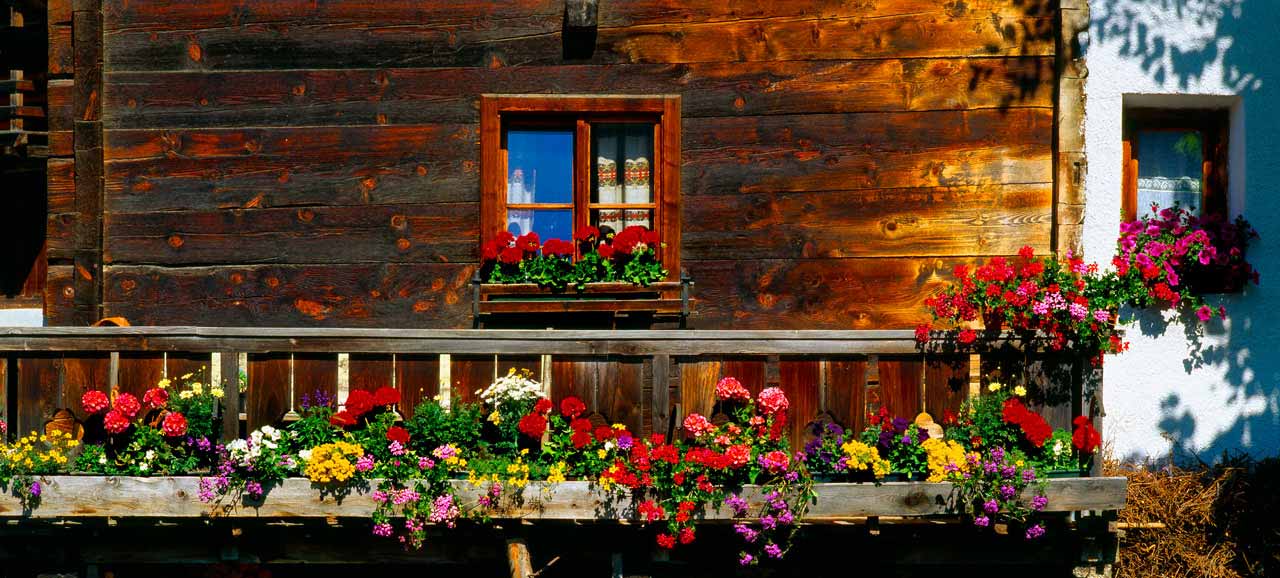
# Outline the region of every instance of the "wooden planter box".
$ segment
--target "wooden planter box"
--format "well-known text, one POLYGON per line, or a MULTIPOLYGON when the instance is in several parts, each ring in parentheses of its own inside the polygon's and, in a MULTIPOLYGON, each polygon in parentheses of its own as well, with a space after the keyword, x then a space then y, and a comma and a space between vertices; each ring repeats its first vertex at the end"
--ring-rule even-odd
MULTIPOLYGON (((291 478, 271 489, 261 503, 239 503, 205 504, 198 499, 198 477, 45 476, 40 479, 44 486, 40 506, 25 512, 19 500, 7 494, 0 496, 0 518, 185 518, 218 517, 276 518, 368 518, 375 507, 368 494, 376 483, 341 497, 320 490, 304 478, 291 478)), ((924 516, 955 515, 953 486, 949 483, 888 482, 877 485, 870 483, 828 483, 815 485, 817 498, 804 520, 818 524, 881 516, 924 516)), ((524 491, 522 505, 494 513, 495 518, 538 520, 635 520, 635 509, 629 498, 619 498, 592 482, 574 481, 558 483, 530 482, 524 491)), ((1049 479, 1046 494, 1049 499, 1047 511, 1059 512, 1120 510, 1125 504, 1127 479, 1119 478, 1049 479)), ((452 481, 463 501, 472 502, 487 488, 476 488, 464 480, 452 481)), ((755 510, 763 503, 763 493, 759 486, 747 486, 742 493, 755 510)), ((706 512, 706 519, 728 521, 732 516, 727 507, 706 512)))
POLYGON ((691 293, 692 282, 686 277, 680 281, 657 282, 646 287, 617 282, 588 284, 581 290, 571 286, 560 292, 533 284, 499 284, 481 283, 478 278, 473 279, 474 294, 473 301, 474 325, 480 328, 483 318, 495 315, 508 315, 584 313, 609 314, 620 316, 643 314, 657 318, 678 320, 683 327, 694 305, 691 293))

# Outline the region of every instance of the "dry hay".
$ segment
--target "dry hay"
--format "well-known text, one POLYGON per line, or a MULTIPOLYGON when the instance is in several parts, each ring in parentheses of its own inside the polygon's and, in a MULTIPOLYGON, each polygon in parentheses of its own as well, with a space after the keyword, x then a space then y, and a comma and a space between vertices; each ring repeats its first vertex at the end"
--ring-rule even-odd
POLYGON ((1129 477, 1128 503, 1118 516, 1125 535, 1121 542, 1118 576, 1123 578, 1154 577, 1192 577, 1229 578, 1273 575, 1280 567, 1280 528, 1275 517, 1280 514, 1276 492, 1280 461, 1270 460, 1255 463, 1245 458, 1225 458, 1223 464, 1192 469, 1144 464, 1121 463, 1109 458, 1104 465, 1105 475, 1129 477))

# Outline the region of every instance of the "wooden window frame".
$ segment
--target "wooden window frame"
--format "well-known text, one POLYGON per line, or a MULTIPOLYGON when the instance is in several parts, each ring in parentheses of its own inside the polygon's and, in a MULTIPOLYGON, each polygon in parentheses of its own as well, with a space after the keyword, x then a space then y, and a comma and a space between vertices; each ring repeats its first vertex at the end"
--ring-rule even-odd
POLYGON ((507 165, 502 140, 504 123, 534 124, 551 120, 566 124, 571 120, 575 126, 574 193, 574 230, 589 225, 589 210, 578 211, 577 206, 599 208, 605 206, 590 202, 591 168, 590 147, 590 123, 596 122, 652 120, 655 124, 652 207, 657 230, 664 245, 659 250, 662 263, 668 272, 668 281, 679 280, 680 270, 680 154, 681 138, 680 99, 679 95, 635 96, 611 95, 515 95, 485 94, 480 97, 481 127, 481 243, 490 239, 497 231, 505 229, 507 207, 506 198, 507 165))
POLYGON ((1138 209, 1137 205, 1139 133, 1143 131, 1198 131, 1202 136, 1203 164, 1202 215, 1216 214, 1227 216, 1227 195, 1229 122, 1229 111, 1225 109, 1168 109, 1134 108, 1124 110, 1123 133, 1123 177, 1122 218, 1125 222, 1137 219, 1138 209))

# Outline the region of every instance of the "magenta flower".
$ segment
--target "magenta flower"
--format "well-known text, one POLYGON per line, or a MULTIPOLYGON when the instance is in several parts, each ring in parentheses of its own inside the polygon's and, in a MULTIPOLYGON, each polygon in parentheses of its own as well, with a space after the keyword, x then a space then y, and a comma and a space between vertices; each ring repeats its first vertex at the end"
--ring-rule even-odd
POLYGON ((1207 305, 1202 305, 1196 312, 1197 318, 1202 322, 1206 322, 1213 318, 1213 310, 1207 305))

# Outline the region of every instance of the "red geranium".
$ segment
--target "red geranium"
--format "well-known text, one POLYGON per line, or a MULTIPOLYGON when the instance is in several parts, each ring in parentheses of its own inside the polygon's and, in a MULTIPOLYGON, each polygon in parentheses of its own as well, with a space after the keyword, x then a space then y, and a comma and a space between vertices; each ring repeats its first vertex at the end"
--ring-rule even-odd
POLYGON ((926 323, 918 325, 915 330, 915 339, 918 343, 923 344, 928 343, 930 340, 931 325, 926 323))
POLYGON ((403 445, 408 443, 410 438, 410 434, 405 428, 398 426, 392 426, 387 430, 386 439, 393 442, 397 442, 403 445))
POLYGON ((597 427, 594 431, 594 436, 598 441, 603 442, 610 440, 614 437, 613 429, 608 426, 602 426, 597 427))
POLYGON ((1073 434, 1073 445, 1083 454, 1093 454, 1101 444, 1101 437, 1099 432, 1093 427, 1090 419, 1086 416, 1077 416, 1073 422, 1075 426, 1073 434))
POLYGON ((598 248, 597 251, 600 256, 605 259, 609 259, 614 256, 615 252, 614 248, 610 245, 605 243, 601 243, 598 248))
POLYGON ((571 420, 576 418, 586 411, 586 407, 582 400, 575 396, 569 396, 562 400, 560 408, 563 415, 571 420))
POLYGON ((543 255, 550 256, 566 256, 571 257, 574 253, 574 247, 572 243, 558 239, 549 239, 543 244, 542 251, 543 255))
POLYGON ((498 258, 500 251, 498 244, 494 241, 490 240, 483 243, 481 247, 481 255, 483 261, 492 261, 498 258))
POLYGON ((401 395, 398 389, 388 386, 383 386, 374 392, 373 397, 373 402, 375 406, 388 406, 400 403, 401 399, 401 395))
POLYGON ((547 420, 541 413, 529 413, 520 419, 518 426, 518 430, 531 438, 537 439, 541 438, 547 427, 547 420))
POLYGON ((716 385, 715 392, 717 399, 724 401, 736 401, 745 402, 750 401, 751 397, 750 393, 735 377, 724 377, 716 385))
POLYGON ((570 423, 570 427, 573 431, 578 432, 590 433, 593 426, 589 420, 584 418, 575 418, 570 423))
POLYGON ((330 416, 330 424, 340 428, 355 425, 356 421, 356 417, 350 411, 344 410, 330 416))
POLYGON ((355 390, 350 392, 344 405, 346 410, 355 418, 359 417, 372 410, 375 405, 376 405, 374 395, 365 390, 355 390))
POLYGON ((570 440, 575 449, 580 449, 592 443, 593 439, 591 435, 588 431, 576 431, 571 435, 570 440))
POLYGON ((673 549, 675 546, 676 538, 670 534, 666 533, 662 533, 657 536, 657 544, 661 547, 667 549, 673 549))
POLYGON ((113 409, 119 412, 126 419, 131 420, 135 418, 141 409, 141 405, 136 396, 128 393, 120 393, 113 402, 113 409))
POLYGON ((162 424, 161 429, 165 436, 170 437, 179 437, 185 434, 188 426, 186 418, 181 413, 175 412, 169 412, 164 418, 162 424))
POLYGON ((533 410, 534 413, 545 414, 549 412, 552 408, 552 402, 546 398, 539 398, 535 403, 533 410))
POLYGON ((104 392, 94 390, 86 392, 82 395, 82 406, 85 412, 90 415, 99 413, 106 410, 110 407, 110 401, 108 397, 104 392))
POLYGON ((123 415, 120 411, 113 409, 106 413, 104 420, 104 428, 108 433, 115 434, 122 433, 130 427, 130 420, 123 415))
POLYGON ((529 232, 517 238, 515 244, 516 247, 526 253, 534 253, 538 252, 541 246, 540 238, 536 232, 529 232))
POLYGON ((599 229, 593 226, 587 226, 577 230, 574 235, 574 239, 578 241, 593 241, 599 237, 600 233, 599 229))
POLYGON ((524 255, 523 251, 516 247, 506 247, 499 252, 498 259, 501 263, 511 265, 518 264, 523 259, 524 255))
POLYGON ((158 409, 162 408, 166 405, 169 398, 169 394, 165 389, 157 388, 153 388, 145 391, 142 402, 152 409, 158 409))

